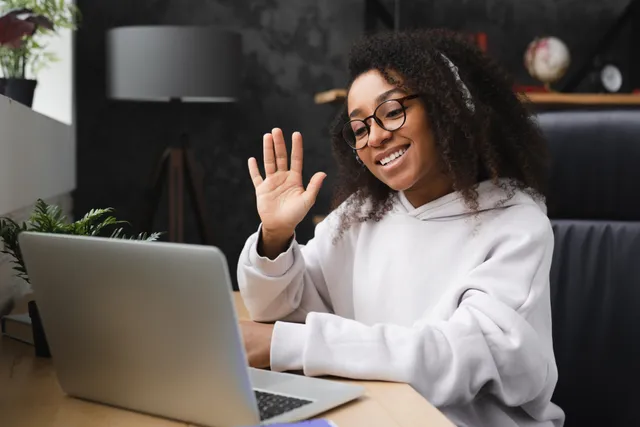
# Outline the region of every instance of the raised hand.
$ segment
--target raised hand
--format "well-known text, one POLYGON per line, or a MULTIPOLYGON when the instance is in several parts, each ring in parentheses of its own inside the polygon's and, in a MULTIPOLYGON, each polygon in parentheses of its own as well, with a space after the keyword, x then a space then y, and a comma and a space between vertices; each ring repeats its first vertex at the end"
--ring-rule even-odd
POLYGON ((284 136, 280 128, 276 128, 263 136, 263 149, 265 177, 261 176, 256 159, 252 157, 248 162, 249 172, 256 191, 257 210, 261 219, 264 240, 271 238, 281 244, 292 236, 296 227, 304 218, 314 204, 326 174, 317 171, 313 176, 305 190, 302 179, 303 155, 303 146, 302 135, 298 132, 294 132, 292 136, 291 163, 290 168, 284 136))

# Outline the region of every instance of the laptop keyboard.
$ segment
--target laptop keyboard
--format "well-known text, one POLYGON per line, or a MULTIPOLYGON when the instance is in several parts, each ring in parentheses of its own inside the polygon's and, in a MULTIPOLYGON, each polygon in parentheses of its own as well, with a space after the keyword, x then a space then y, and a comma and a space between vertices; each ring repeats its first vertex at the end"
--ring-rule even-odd
POLYGON ((261 420, 263 421, 313 402, 307 400, 260 391, 254 390, 258 405, 261 420))

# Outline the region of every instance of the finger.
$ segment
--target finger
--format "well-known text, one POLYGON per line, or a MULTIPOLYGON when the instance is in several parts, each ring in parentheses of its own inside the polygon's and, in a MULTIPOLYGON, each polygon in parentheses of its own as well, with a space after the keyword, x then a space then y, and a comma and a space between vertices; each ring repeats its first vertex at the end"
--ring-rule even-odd
POLYGON ((248 163, 249 173, 253 184, 256 189, 263 181, 263 179, 260 174, 257 161, 254 157, 251 157, 248 161, 248 163))
POLYGON ((288 169, 287 151, 283 133, 281 129, 275 127, 272 131, 276 162, 277 170, 280 171, 287 171, 288 169))
POLYGON ((263 136, 263 153, 265 173, 267 176, 276 172, 277 169, 276 166, 274 150, 273 136, 269 133, 268 133, 263 136))
POLYGON ((305 189, 304 195, 306 202, 310 205, 314 204, 323 182, 326 177, 326 174, 322 172, 317 172, 319 173, 314 174, 309 183, 306 190, 305 189))
POLYGON ((300 132, 294 132, 292 136, 291 162, 291 170, 297 172, 301 174, 303 165, 303 145, 302 136, 300 132))

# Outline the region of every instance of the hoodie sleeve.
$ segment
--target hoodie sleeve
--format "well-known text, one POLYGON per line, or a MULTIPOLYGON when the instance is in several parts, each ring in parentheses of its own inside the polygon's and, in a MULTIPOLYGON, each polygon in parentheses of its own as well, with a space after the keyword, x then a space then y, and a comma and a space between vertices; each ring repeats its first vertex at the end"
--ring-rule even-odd
POLYGON ((466 275, 462 283, 451 285, 459 290, 452 299, 451 315, 442 321, 423 319, 408 327, 385 324, 368 325, 326 313, 309 313, 305 325, 292 325, 285 322, 276 323, 272 343, 272 371, 301 370, 309 376, 329 375, 357 379, 390 381, 409 383, 431 402, 438 407, 469 402, 481 393, 491 393, 510 406, 519 406, 527 402, 533 405, 549 402, 555 384, 550 322, 546 320, 549 304, 548 281, 553 245, 552 232, 547 220, 536 230, 501 230, 487 260, 466 275))
POLYGON ((294 237, 287 250, 273 260, 259 255, 257 249, 262 227, 247 240, 241 253, 237 269, 239 289, 246 307, 252 320, 266 322, 280 320, 295 322, 304 322, 308 313, 312 312, 333 313, 329 291, 327 287, 323 267, 331 256, 330 244, 325 236, 327 218, 316 227, 315 237, 305 245, 299 244, 294 237))

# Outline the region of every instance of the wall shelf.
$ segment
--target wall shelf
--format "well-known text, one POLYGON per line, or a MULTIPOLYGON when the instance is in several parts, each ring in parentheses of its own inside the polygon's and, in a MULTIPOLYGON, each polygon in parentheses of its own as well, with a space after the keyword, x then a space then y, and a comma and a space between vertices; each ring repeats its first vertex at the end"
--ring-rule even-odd
POLYGON ((315 94, 314 98, 315 104, 326 104, 343 101, 346 97, 347 91, 346 89, 333 89, 315 94))
POLYGON ((640 94, 610 94, 588 93, 528 93, 523 95, 528 97, 531 102, 535 104, 560 105, 582 105, 586 106, 615 105, 635 105, 640 106, 640 94))
MULTIPOLYGON (((636 106, 640 107, 640 93, 624 94, 575 93, 530 92, 519 94, 529 99, 533 104, 555 106, 569 105, 580 106, 636 106)), ((347 93, 346 89, 337 88, 322 92, 317 93, 314 98, 316 104, 327 104, 336 103, 344 101, 347 93)))

